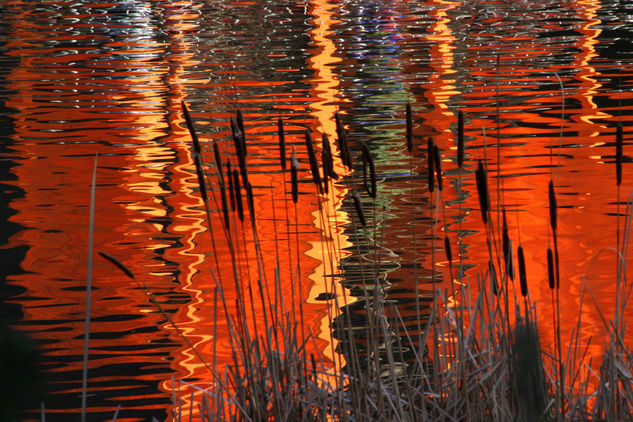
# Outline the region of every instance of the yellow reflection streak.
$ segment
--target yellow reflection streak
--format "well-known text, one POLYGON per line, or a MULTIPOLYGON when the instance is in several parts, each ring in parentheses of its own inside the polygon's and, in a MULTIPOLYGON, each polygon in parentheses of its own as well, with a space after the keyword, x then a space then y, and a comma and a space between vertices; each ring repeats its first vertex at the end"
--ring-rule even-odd
MULTIPOLYGON (((325 291, 334 294, 337 299, 330 301, 328 315, 322 319, 321 332, 317 335, 333 346, 323 352, 333 363, 342 360, 341 356, 333 356, 333 351, 336 347, 337 341, 331 337, 330 321, 339 314, 339 307, 353 301, 348 292, 344 291, 339 279, 325 276, 337 272, 340 251, 352 245, 335 226, 348 222, 349 218, 346 212, 340 210, 340 205, 348 190, 340 185, 332 185, 329 200, 321 201, 320 210, 313 212, 313 222, 323 235, 323 241, 312 244, 312 248, 306 253, 321 263, 309 277, 313 284, 308 297, 312 298, 325 291), (345 303, 338 302, 343 299, 345 303)), ((310 81, 313 85, 311 91, 317 100, 310 104, 311 112, 317 122, 317 129, 328 136, 334 156, 334 163, 337 174, 344 174, 346 170, 337 155, 338 147, 331 141, 335 139, 336 127, 333 116, 337 110, 336 103, 343 101, 339 96, 339 81, 333 70, 333 66, 341 60, 333 56, 337 48, 330 37, 333 33, 331 26, 337 22, 333 17, 334 6, 326 0, 314 0, 309 2, 308 14, 315 17, 312 20, 313 27, 309 32, 314 47, 313 53, 308 59, 308 65, 315 73, 315 77, 310 81)))

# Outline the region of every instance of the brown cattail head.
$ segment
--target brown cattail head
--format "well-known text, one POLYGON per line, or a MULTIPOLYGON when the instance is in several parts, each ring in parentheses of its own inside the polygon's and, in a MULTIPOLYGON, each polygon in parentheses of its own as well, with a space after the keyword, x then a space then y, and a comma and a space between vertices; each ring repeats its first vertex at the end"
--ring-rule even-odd
POLYGON ((251 221, 254 228, 255 226, 255 215, 254 202, 254 198, 252 186, 249 182, 248 185, 244 186, 246 193, 250 216, 251 216, 251 221))
POLYGON ((367 226, 366 225, 366 222, 363 210, 362 205, 361 199, 359 193, 355 190, 352 191, 352 196, 355 208, 360 222, 363 227, 367 226))
POLYGON ((447 260, 449 264, 450 265, 452 261, 452 252, 450 242, 448 235, 446 235, 444 239, 445 250, 446 254, 447 260))
POLYGON ((338 180, 339 177, 334 168, 333 156, 329 140, 326 134, 324 132, 322 135, 322 156, 325 160, 323 163, 323 169, 324 173, 327 170, 329 177, 334 180, 338 180))
POLYGON ((439 191, 442 191, 442 185, 443 187, 442 179, 441 156, 441 152, 437 145, 434 145, 433 152, 434 158, 435 172, 437 177, 438 187, 439 191))
POLYGON ((223 182, 220 185, 220 192, 222 208, 223 215, 224 219, 224 223, 227 230, 230 228, 230 216, 229 212, 227 199, 226 194, 226 189, 223 182))
POLYGON ((330 158, 329 149, 329 144, 325 132, 322 136, 322 150, 321 148, 322 168, 323 175, 322 186, 323 192, 327 195, 329 192, 329 174, 330 176, 329 166, 331 162, 330 158))
POLYGON ((524 253, 522 246, 519 246, 517 251, 519 264, 519 269, 520 281, 521 293, 523 297, 526 297, 528 293, 527 279, 526 274, 526 267, 524 253))
POLYGON ((286 161, 285 140, 285 136, 284 131, 283 122, 281 118, 278 118, 278 136, 279 142, 280 158, 280 162, 282 170, 286 170, 286 161))
POLYGON ((427 179, 429 192, 433 193, 434 189, 434 145, 433 140, 430 136, 427 141, 427 164, 428 170, 427 179))
POLYGON ((231 117, 230 122, 232 131, 235 150, 237 155, 238 159, 239 166, 243 181, 244 187, 248 182, 248 177, 246 163, 246 152, 244 138, 243 134, 235 117, 231 117))
POLYGON ((548 188, 549 192, 549 204, 550 224, 555 236, 557 231, 557 203, 555 191, 552 179, 550 180, 548 188))
POLYGON ((463 113, 460 109, 458 112, 457 133, 457 154, 458 168, 461 168, 463 166, 464 156, 464 118, 463 113))
POLYGON ((200 155, 194 153, 194 157, 193 157, 196 169, 196 172, 198 180, 199 188, 202 200, 206 203, 208 198, 205 181, 205 177, 202 165, 202 161, 200 155))
POLYGON ((295 154, 294 148, 293 146, 291 157, 291 182, 292 198, 295 205, 298 201, 298 174, 299 162, 295 154))
POLYGON ((317 161, 316 156, 312 142, 312 140, 308 132, 305 132, 305 141, 307 149, 310 166, 311 172, 313 177, 313 181, 317 188, 320 193, 322 193, 323 189, 317 161))
POLYGON ((622 181, 622 171, 623 149, 623 130, 621 122, 618 122, 617 126, 616 135, 616 171, 617 185, 620 186, 622 181))
POLYGON ((236 169, 232 171, 234 189, 235 191, 235 203, 238 211, 238 215, 241 222, 245 221, 244 220, 244 214, 240 182, 239 173, 236 169))
POLYGON ((340 151, 341 161, 347 168, 351 170, 352 166, 351 159, 351 155, 347 141, 345 130, 342 124, 339 113, 337 111, 334 116, 335 118, 337 136, 338 146, 340 151))
POLYGON ((218 144, 219 143, 215 142, 213 144, 214 157, 218 175, 219 184, 224 185, 224 177, 222 169, 222 164, 218 144))
POLYGON ((495 296, 498 296, 500 292, 499 291, 499 286, 497 282, 497 279, 496 270, 492 261, 493 260, 489 260, 489 270, 491 286, 493 292, 495 296))
POLYGON ((485 168, 481 160, 478 160, 478 166, 476 172, 476 180, 477 188, 479 199, 480 207, 484 224, 487 224, 488 219, 487 217, 489 206, 489 197, 487 181, 487 173, 485 168))
POLYGON ((406 103, 406 139, 408 152, 411 154, 413 149, 413 133, 412 116, 412 112, 410 103, 406 103))
POLYGON ((548 248, 547 251, 548 276, 549 286, 552 291, 556 287, 556 283, 554 265, 554 261, 553 252, 551 248, 548 248))
POLYGON ((506 217, 506 213, 504 208, 503 213, 503 227, 502 232, 504 260, 505 264, 506 274, 513 282, 515 276, 514 271, 512 251, 512 242, 509 236, 509 232, 506 217))
POLYGON ((375 199, 377 194, 377 187, 375 167, 372 155, 367 146, 364 142, 360 142, 362 154, 363 168, 363 177, 364 187, 368 194, 371 198, 375 199), (369 177, 369 184, 368 181, 368 175, 369 177))
MULTIPOLYGON (((245 139, 245 132, 243 116, 241 110, 238 109, 236 112, 236 121, 241 132, 243 142, 245 139)), ((246 155, 246 153, 245 144, 244 145, 244 152, 246 155)))
POLYGON ((194 151, 196 154, 200 154, 201 150, 198 138, 195 130, 194 125, 189 112, 187 104, 183 99, 181 105, 186 123, 192 139, 194 151))
POLYGON ((235 200, 234 188, 233 177, 230 163, 228 160, 226 163, 226 172, 228 183, 229 194, 230 202, 230 208, 233 212, 234 211, 236 207, 235 200))

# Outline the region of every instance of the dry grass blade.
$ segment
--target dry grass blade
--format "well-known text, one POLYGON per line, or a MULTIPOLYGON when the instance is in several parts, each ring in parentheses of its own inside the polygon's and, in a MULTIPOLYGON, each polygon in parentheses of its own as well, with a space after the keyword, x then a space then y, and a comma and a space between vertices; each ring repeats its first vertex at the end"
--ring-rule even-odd
POLYGON ((127 276, 132 279, 136 279, 135 278, 133 274, 130 269, 113 256, 105 252, 99 251, 98 254, 110 262, 118 268, 127 276))

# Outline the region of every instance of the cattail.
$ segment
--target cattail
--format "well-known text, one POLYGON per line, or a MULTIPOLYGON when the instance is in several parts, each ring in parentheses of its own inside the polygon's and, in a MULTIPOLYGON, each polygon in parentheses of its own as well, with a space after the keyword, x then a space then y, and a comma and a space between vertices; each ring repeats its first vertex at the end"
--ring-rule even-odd
POLYGON ((198 138, 187 106, 186 102, 182 99, 181 105, 186 123, 192 139, 195 154, 200 154, 201 150, 198 138))
POLYGON ((444 241, 445 249, 447 260, 449 264, 452 262, 452 252, 450 242, 448 235, 446 235, 444 241))
POLYGON ((322 135, 322 147, 323 167, 323 171, 328 173, 328 175, 331 179, 336 180, 339 178, 334 169, 334 164, 332 158, 332 153, 330 144, 327 136, 324 132, 322 135))
POLYGON ((458 112, 457 133, 457 152, 458 168, 462 168, 464 159, 464 118, 463 113, 460 109, 458 112))
POLYGON ((497 281, 496 271, 493 263, 492 260, 489 260, 489 268, 490 278, 492 290, 495 296, 499 296, 499 287, 497 281))
POLYGON ((351 170, 352 166, 351 159, 351 154, 347 142, 345 130, 341 122, 339 113, 337 111, 334 116, 335 118, 337 137, 338 145, 340 152, 342 162, 347 168, 351 170))
POLYGON ((377 188, 375 167, 372 155, 368 148, 364 142, 360 142, 362 154, 363 166, 363 180, 365 189, 370 197, 375 199, 377 194, 377 188), (369 173, 369 183, 368 182, 368 173, 369 173), (369 172, 367 171, 369 168, 369 172))
POLYGON ((527 297, 528 290, 526 272, 526 267, 524 253, 522 246, 519 246, 517 251, 519 264, 519 269, 520 281, 521 293, 523 297, 527 297))
POLYGON ((508 228, 505 209, 503 211, 503 228, 502 232, 503 246, 504 259, 505 263, 506 274, 513 282, 515 277, 514 270, 512 252, 512 242, 509 236, 508 228))
POLYGON ((244 154, 246 154, 245 133, 244 123, 243 116, 240 110, 238 109, 236 113, 236 121, 239 129, 242 135, 241 138, 242 138, 244 154))
POLYGON ((366 226, 366 222, 362 206, 362 204, 360 196, 358 192, 354 190, 353 192, 352 190, 352 196, 357 214, 361 224, 364 228, 366 226))
POLYGON ((246 163, 246 155, 245 144, 243 134, 240 129, 237 120, 233 117, 231 117, 230 122, 233 135, 233 138, 236 154, 238 158, 238 162, 243 181, 244 187, 248 183, 248 179, 246 163))
POLYGON ((194 160, 198 181, 201 197, 205 203, 208 199, 205 181, 205 177, 200 156, 200 155, 194 153, 194 160))
POLYGON ((228 160, 226 163, 226 173, 228 181, 228 185, 230 201, 230 207, 232 211, 234 211, 236 206, 235 203, 235 199, 234 188, 233 177, 230 163, 228 160))
POLYGON ((442 191, 442 185, 443 187, 442 178, 441 157, 441 152, 436 144, 435 146, 434 144, 433 151, 434 157, 435 171, 437 178, 439 191, 442 191))
POLYGON ((548 276, 549 286, 552 291, 556 286, 555 274, 554 265, 554 261, 553 252, 551 248, 548 248, 547 251, 548 276))
POLYGON ((239 219, 242 223, 244 220, 244 213, 242 199, 240 183, 239 177, 239 173, 237 170, 233 170, 232 174, 233 178, 233 182, 235 193, 235 201, 238 212, 239 219))
POLYGON ((434 147, 433 139, 429 137, 427 141, 427 158, 428 176, 427 181, 428 179, 428 188, 431 193, 434 191, 434 147))
POLYGON ((408 152, 411 154, 413 149, 413 135, 412 116, 412 112, 410 103, 406 103, 406 139, 408 152))
POLYGON ((623 128, 621 122, 618 122, 617 126, 616 135, 616 169, 617 185, 620 186, 622 181, 622 171, 623 149, 623 128))
POLYGON ((486 226, 487 223, 487 216, 489 205, 489 201, 487 179, 487 173, 485 168, 481 160, 478 160, 478 166, 476 172, 476 180, 477 188, 482 216, 483 221, 486 226))
POLYGON ((253 225, 254 228, 255 226, 255 217, 254 202, 254 198, 252 186, 249 182, 248 185, 244 186, 246 193, 247 201, 251 218, 251 221, 253 225))
POLYGON ((317 161, 316 157, 311 138, 307 131, 305 134, 305 141, 307 149, 310 166, 314 184, 316 185, 319 192, 322 192, 322 184, 317 161))
POLYGON ((117 259, 113 256, 104 252, 100 251, 99 250, 98 254, 110 262, 126 274, 129 278, 134 279, 136 279, 130 269, 123 264, 117 259))
POLYGON ((220 186, 220 192, 222 208, 224 220, 225 228, 226 226, 227 230, 230 228, 230 218, 227 199, 226 196, 226 189, 223 183, 221 183, 220 186))
POLYGON ((298 174, 299 162, 296 156, 294 150, 294 146, 291 156, 291 182, 292 198, 295 205, 298 201, 298 174))
POLYGON ((215 142, 213 144, 214 157, 218 175, 219 184, 224 185, 224 177, 222 169, 222 164, 218 144, 219 143, 215 142))
POLYGON ((278 136, 279 142, 280 158, 280 162, 282 170, 286 170, 286 161, 285 140, 285 136, 284 131, 283 122, 281 118, 278 118, 278 136))
POLYGON ((551 227, 555 236, 557 231, 557 204, 555 191, 552 179, 549 183, 549 207, 550 221, 551 227))

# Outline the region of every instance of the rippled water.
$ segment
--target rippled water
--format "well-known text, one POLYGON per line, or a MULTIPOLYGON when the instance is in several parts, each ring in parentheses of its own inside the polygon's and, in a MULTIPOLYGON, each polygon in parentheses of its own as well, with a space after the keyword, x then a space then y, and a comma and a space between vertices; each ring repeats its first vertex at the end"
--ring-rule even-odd
MULTIPOLYGON (((323 261, 318 202, 305 183, 297 216, 285 205, 287 179, 278 170, 276 119, 282 117, 305 170, 303 131, 335 138, 333 113, 339 110, 349 130, 354 155, 359 156, 358 141, 365 141, 374 154, 379 174, 379 197, 375 208, 367 201, 370 218, 379 222, 377 234, 356 233, 351 224, 341 225, 343 241, 360 245, 365 259, 380 259, 391 297, 401 300, 403 313, 417 282, 427 290, 433 261, 441 264, 438 276, 450 279, 440 242, 432 243, 434 225, 424 177, 426 137, 431 135, 444 153, 447 232, 455 245, 460 234, 465 273, 473 278, 488 262, 472 174, 478 159, 488 158, 495 207, 498 191, 509 211, 511 236, 525 248, 532 299, 549 304, 545 259, 548 231, 547 185, 552 171, 559 198, 562 306, 575 315, 584 273, 604 313, 613 306, 613 252, 602 252, 616 244, 615 125, 621 120, 625 134, 625 162, 621 202, 631 189, 628 147, 631 114, 631 6, 616 1, 421 1, 376 2, 315 0, 306 2, 142 1, 103 2, 7 1, 0 6, 0 50, 1 150, 3 282, 0 286, 1 318, 38 339, 53 381, 46 399, 47 420, 61 420, 79 407, 87 268, 89 185, 95 153, 99 153, 95 248, 118 257, 148 286, 198 349, 210 356, 215 346, 219 365, 230 358, 221 322, 216 339, 212 338, 214 284, 209 268, 230 273, 215 264, 190 156, 190 144, 179 102, 188 101, 209 161, 212 140, 235 166, 228 119, 238 108, 244 113, 258 227, 271 272, 280 256, 282 268, 291 269, 301 259, 306 325, 319 339, 317 349, 328 351, 327 304, 317 299, 331 270, 323 261), (466 115, 467 159, 461 177, 456 169, 454 133, 458 108, 466 115), (412 160, 404 142, 404 103, 413 104, 416 143, 412 160), (598 265, 590 263, 602 251, 598 265)), ((106 262, 95 258, 92 318, 89 410, 94 420, 110 420, 115 406, 122 404, 119 420, 166 419, 171 377, 204 380, 204 368, 140 288, 106 262)), ((353 293, 358 275, 356 247, 345 243, 344 283, 353 293)), ((585 336, 599 338, 605 334, 595 305, 587 300, 583 308, 589 321, 585 336)), ((348 209, 344 188, 326 206, 348 209)), ((229 255, 223 243, 218 241, 219 263, 229 255)), ((541 324, 547 328, 551 311, 543 306, 541 324)), ((349 180, 357 184, 360 165, 349 180)), ((219 216, 213 233, 223 232, 219 216)), ((590 352, 600 354, 601 339, 590 352)), ((244 246, 253 241, 245 232, 244 246)))

